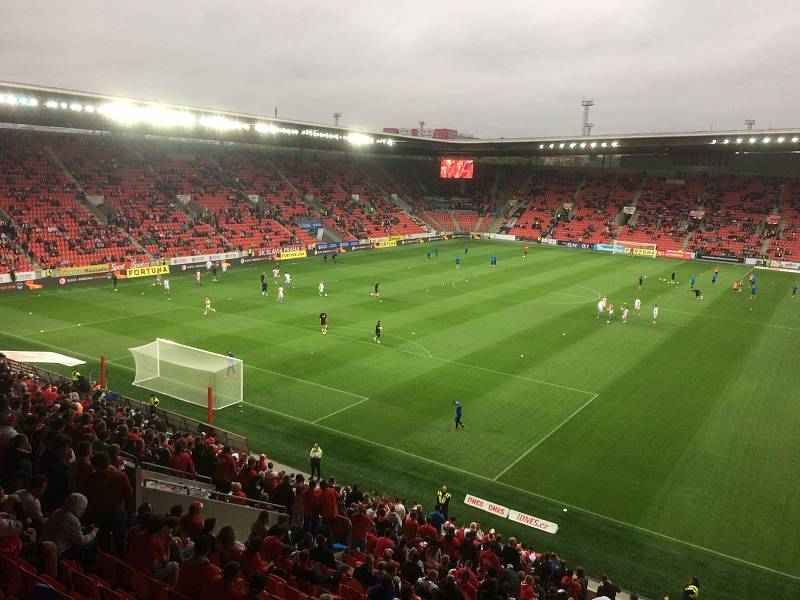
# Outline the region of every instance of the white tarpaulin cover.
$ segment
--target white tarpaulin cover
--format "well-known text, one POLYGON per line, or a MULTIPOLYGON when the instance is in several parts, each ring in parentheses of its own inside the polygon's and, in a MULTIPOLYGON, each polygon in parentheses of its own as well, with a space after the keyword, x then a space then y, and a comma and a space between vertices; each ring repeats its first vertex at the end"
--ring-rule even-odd
POLYGON ((61 354, 52 352, 26 351, 14 351, 0 350, 0 353, 4 354, 9 360, 25 363, 54 363, 72 367, 83 364, 87 364, 84 361, 61 354))

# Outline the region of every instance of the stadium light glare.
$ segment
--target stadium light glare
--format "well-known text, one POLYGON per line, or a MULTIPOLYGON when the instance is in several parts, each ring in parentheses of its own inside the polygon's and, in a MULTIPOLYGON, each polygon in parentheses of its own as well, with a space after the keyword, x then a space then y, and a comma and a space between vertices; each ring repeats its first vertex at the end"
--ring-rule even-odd
POLYGON ((590 145, 591 148, 595 148, 597 145, 597 143, 596 142, 592 142, 590 145))
POLYGON ((717 140, 716 139, 712 139, 710 143, 713 144, 711 145, 717 144, 717 140))
POLYGON ((539 147, 539 149, 544 149, 545 145, 544 144, 540 144, 539 147))
POLYGON ((33 107, 37 107, 39 104, 38 100, 35 98, 29 98, 28 102, 28 106, 33 107))
POLYGON ((373 138, 367 135, 359 133, 350 133, 345 138, 348 142, 356 146, 368 145, 374 143, 375 141, 373 138))
POLYGON ((762 141, 764 143, 769 143, 771 140, 771 138, 769 137, 764 137, 762 141))
POLYGON ((782 137, 778 137, 776 141, 779 143, 783 143, 785 140, 785 138, 781 136, 782 137))
POLYGON ((70 105, 70 110, 77 112, 82 112, 83 108, 82 105, 77 103, 74 103, 70 105))
POLYGON ((743 141, 743 139, 741 138, 737 138, 736 141, 737 144, 741 144, 743 141))
POLYGON ((68 106, 66 102, 61 102, 60 101, 59 106, 61 109, 66 109, 68 106))
POLYGON ((219 115, 201 117, 199 122, 204 127, 220 131, 239 130, 249 129, 250 125, 249 124, 227 118, 219 115))
POLYGON ((45 106, 48 108, 53 109, 57 109, 58 107, 58 102, 57 102, 53 100, 50 100, 46 102, 45 106))
POLYGON ((727 138, 723 140, 723 144, 728 144, 730 143, 730 139, 727 138))
POLYGON ((585 148, 587 144, 585 143, 587 142, 581 142, 580 144, 580 148, 585 148))
POLYGON ((800 138, 796 137, 794 137, 790 140, 794 143, 797 143, 800 138))
POLYGON ((564 144, 563 142, 559 144, 559 148, 562 149, 565 147, 565 142, 564 144))
POLYGON ((752 137, 750 138, 749 139, 749 143, 752 144, 756 143, 757 139, 758 138, 752 137))
POLYGON ((573 143, 570 143, 569 147, 571 148, 569 149, 572 149, 576 147, 576 143, 575 142, 571 142, 573 143))
POLYGON ((612 141, 611 144, 612 147, 618 147, 619 143, 616 141, 612 141))
POLYGON ((554 143, 550 143, 549 146, 550 149, 552 149, 556 146, 555 145, 554 143))
POLYGON ((602 148, 606 148, 607 146, 607 142, 602 142, 601 145, 602 148))
POLYGON ((85 112, 90 113, 94 113, 95 111, 95 110, 94 106, 90 105, 86 105, 84 108, 85 112))
POLYGON ((7 96, 6 97, 6 103, 13 106, 18 104, 18 99, 14 96, 9 95, 7 96))

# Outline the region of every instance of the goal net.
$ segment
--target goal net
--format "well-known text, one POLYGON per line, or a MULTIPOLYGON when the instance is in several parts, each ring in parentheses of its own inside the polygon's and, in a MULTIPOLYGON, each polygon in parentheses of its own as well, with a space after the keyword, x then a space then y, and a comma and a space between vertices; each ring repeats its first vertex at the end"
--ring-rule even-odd
POLYGON ((657 256, 657 245, 654 243, 647 243, 628 241, 614 240, 612 250, 616 254, 624 254, 640 256, 646 256, 654 258, 657 256))
POLYGON ((154 342, 129 349, 135 361, 136 369, 134 385, 200 406, 208 406, 208 388, 212 387, 212 409, 220 409, 243 401, 243 362, 239 359, 188 346, 164 339, 157 338, 154 342))

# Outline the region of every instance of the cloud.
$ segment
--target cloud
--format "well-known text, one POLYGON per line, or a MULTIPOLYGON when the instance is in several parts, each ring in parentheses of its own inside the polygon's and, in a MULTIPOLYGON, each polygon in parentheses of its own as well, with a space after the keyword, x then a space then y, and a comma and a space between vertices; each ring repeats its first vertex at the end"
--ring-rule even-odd
POLYGON ((333 111, 344 112, 343 124, 371 127, 412 126, 422 118, 431 126, 455 128, 487 137, 568 134, 580 131, 580 98, 593 97, 592 119, 597 133, 741 127, 744 118, 755 118, 762 127, 795 125, 792 100, 800 91, 800 83, 793 71, 799 57, 796 39, 800 15, 791 2, 705 2, 645 0, 641 2, 477 2, 365 1, 226 2, 194 1, 99 3, 83 0, 61 3, 34 0, 4 4, 0 26, 0 73, 3 79, 225 109, 270 114, 277 105, 281 116, 331 123, 333 111))

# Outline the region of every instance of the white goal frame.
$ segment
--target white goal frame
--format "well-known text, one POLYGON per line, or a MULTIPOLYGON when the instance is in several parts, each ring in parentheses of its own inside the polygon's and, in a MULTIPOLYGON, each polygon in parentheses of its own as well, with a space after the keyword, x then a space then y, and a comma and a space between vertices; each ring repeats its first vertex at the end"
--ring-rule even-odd
POLYGON ((160 338, 156 338, 153 342, 128 349, 134 358, 136 369, 133 385, 196 405, 215 410, 243 403, 244 363, 240 359, 160 338), (169 366, 164 374, 162 367, 169 366), (209 399, 209 388, 212 394, 209 399))
POLYGON ((612 244, 612 253, 617 254, 625 254, 635 256, 643 256, 653 258, 657 258, 657 244, 653 243, 639 242, 620 240, 614 240, 612 244))

